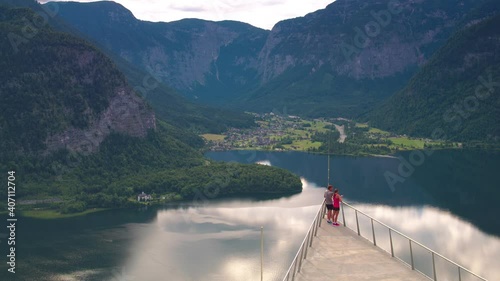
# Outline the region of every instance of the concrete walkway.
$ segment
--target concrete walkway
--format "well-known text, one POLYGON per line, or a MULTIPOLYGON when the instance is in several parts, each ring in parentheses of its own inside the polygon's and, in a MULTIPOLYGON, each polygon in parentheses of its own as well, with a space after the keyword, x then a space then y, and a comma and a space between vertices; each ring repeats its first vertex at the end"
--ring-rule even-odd
POLYGON ((308 249, 307 259, 303 261, 301 272, 297 274, 295 280, 304 281, 345 281, 368 280, 372 281, 383 280, 427 281, 431 280, 410 268, 381 249, 375 246, 370 242, 359 236, 353 231, 343 226, 333 226, 327 223, 323 220, 322 225, 318 230, 317 237, 314 238, 312 247, 308 249))

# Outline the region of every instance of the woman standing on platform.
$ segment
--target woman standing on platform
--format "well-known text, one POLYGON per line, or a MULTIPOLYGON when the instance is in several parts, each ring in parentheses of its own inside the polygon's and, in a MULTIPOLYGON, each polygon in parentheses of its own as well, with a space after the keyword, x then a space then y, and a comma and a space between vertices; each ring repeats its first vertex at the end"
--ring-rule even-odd
POLYGON ((335 189, 334 191, 333 198, 333 225, 334 225, 338 226, 339 224, 337 221, 340 209, 340 202, 342 202, 342 195, 339 195, 338 190, 339 189, 335 189))

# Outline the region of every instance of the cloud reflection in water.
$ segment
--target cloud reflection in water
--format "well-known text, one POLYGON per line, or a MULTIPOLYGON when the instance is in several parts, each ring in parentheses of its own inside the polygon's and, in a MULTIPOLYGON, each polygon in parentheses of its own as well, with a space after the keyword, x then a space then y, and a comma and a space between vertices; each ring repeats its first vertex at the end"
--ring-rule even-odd
POLYGON ((382 205, 354 204, 357 208, 430 248, 457 263, 490 280, 497 280, 500 275, 500 269, 497 264, 500 259, 500 238, 485 233, 476 228, 472 223, 463 220, 447 211, 442 210, 431 206, 409 207, 390 207, 382 205))
POLYGON ((133 253, 127 262, 131 276, 141 276, 141 281, 156 280, 168 277, 168 280, 260 280, 260 227, 264 226, 264 280, 277 280, 283 276, 319 207, 322 195, 322 189, 308 187, 309 183, 303 179, 307 191, 291 197, 264 201, 234 200, 212 203, 202 206, 163 210, 159 211, 155 220, 136 242, 133 253))
MULTIPOLYGON (((132 276, 139 276, 143 281, 156 280, 221 280, 225 281, 260 280, 260 226, 264 226, 265 258, 264 280, 280 280, 287 269, 315 215, 323 196, 323 189, 303 178, 303 192, 294 196, 272 200, 226 200, 205 205, 163 210, 158 211, 156 220, 150 224, 141 224, 131 230, 140 232, 125 265, 132 276)), ((429 206, 391 207, 382 205, 360 204, 353 203, 356 207, 390 226, 490 280, 494 280, 500 273, 496 265, 500 255, 500 239, 482 232, 471 224, 445 211, 429 206)), ((407 247, 407 243, 401 247, 407 247)))
POLYGON ((271 162, 268 160, 263 160, 261 161, 257 161, 256 163, 261 165, 272 166, 271 162))

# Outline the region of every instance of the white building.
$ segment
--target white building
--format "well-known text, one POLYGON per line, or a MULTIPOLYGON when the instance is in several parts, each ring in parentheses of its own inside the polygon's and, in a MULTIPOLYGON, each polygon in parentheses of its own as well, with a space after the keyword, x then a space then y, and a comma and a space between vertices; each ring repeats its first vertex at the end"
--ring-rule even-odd
POLYGON ((152 200, 152 196, 148 194, 146 194, 143 192, 137 196, 137 200, 140 202, 141 201, 147 201, 152 200))

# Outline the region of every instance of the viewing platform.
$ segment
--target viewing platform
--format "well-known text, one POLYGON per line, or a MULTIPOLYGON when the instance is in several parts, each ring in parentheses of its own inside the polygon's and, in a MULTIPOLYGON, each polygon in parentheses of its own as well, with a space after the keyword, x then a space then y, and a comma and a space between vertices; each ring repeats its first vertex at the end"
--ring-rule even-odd
POLYGON ((325 222, 318 230, 317 237, 314 238, 313 247, 310 248, 307 258, 303 261, 301 271, 295 276, 295 280, 302 281, 330 281, 335 280, 339 281, 374 280, 394 280, 417 281, 429 281, 429 278, 413 270, 399 261, 393 258, 387 253, 342 225, 338 226, 333 226, 325 222))
POLYGON ((460 281, 471 280, 485 281, 487 280, 392 228, 362 212, 344 201, 338 218, 340 226, 334 226, 326 222, 325 217, 326 207, 322 204, 285 276, 282 281, 347 281, 368 280, 372 281, 385 280, 426 281, 433 280, 460 281))

